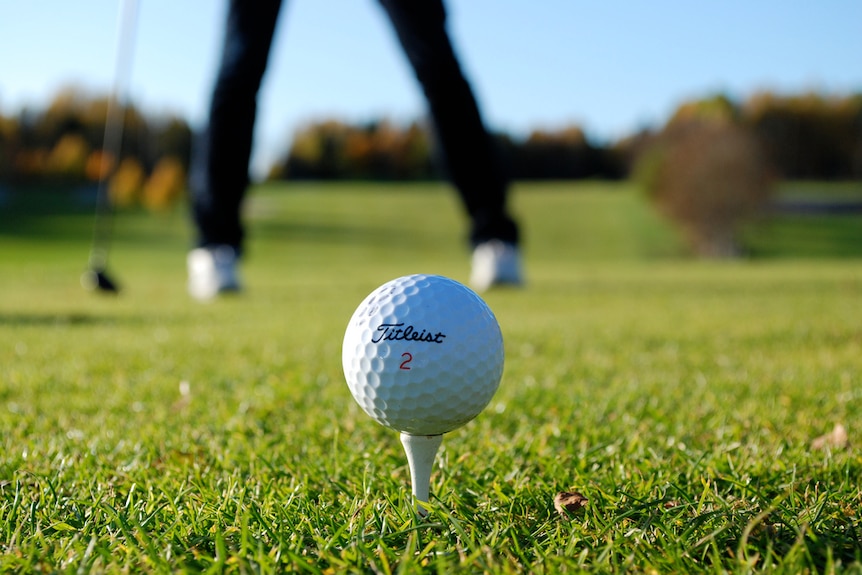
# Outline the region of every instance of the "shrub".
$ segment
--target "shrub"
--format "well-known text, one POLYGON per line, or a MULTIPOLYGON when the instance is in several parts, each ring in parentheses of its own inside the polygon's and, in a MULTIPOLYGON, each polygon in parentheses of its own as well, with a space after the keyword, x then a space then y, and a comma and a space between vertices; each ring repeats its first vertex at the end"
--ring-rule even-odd
POLYGON ((693 118, 671 122, 647 149, 638 163, 637 174, 651 199, 662 213, 679 226, 694 251, 700 255, 710 257, 732 257, 739 254, 737 235, 740 222, 761 210, 769 200, 772 190, 772 176, 763 152, 756 138, 748 131, 729 120, 693 118))

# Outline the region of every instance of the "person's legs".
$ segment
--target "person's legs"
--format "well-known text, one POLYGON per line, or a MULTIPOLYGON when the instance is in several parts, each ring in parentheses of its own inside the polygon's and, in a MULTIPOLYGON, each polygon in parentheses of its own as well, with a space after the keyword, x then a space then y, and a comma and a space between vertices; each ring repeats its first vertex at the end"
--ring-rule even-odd
POLYGON ((518 227, 506 211, 506 200, 508 181, 500 162, 494 142, 485 129, 473 92, 463 74, 446 30, 445 8, 440 0, 379 0, 391 20, 399 40, 421 85, 428 103, 441 154, 450 179, 458 191, 471 221, 470 240, 474 247, 496 239, 512 246, 519 244, 518 227))
POLYGON ((195 148, 189 181, 192 199, 192 210, 197 233, 197 247, 188 254, 188 291, 195 299, 206 300, 222 293, 240 289, 236 266, 243 247, 244 232, 241 217, 241 207, 249 182, 248 174, 255 120, 257 95, 266 67, 281 0, 230 0, 224 33, 223 50, 211 99, 208 123, 195 148))
POLYGON ((211 101, 207 128, 199 139, 194 155, 190 178, 193 214, 198 233, 197 242, 199 246, 231 246, 238 254, 241 250, 244 233, 240 217, 241 206, 248 184, 248 174, 256 112, 257 95, 266 66, 281 0, 230 0, 225 31, 223 50, 211 101))

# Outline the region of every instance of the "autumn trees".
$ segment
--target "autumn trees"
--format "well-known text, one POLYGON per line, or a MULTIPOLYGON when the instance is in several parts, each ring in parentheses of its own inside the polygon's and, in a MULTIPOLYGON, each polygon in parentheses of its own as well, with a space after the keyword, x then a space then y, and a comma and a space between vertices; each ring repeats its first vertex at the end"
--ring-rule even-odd
MULTIPOLYGON (((656 142, 668 143, 669 132, 694 119, 701 123, 719 119, 749 134, 756 141, 776 177, 786 179, 849 179, 862 177, 862 94, 843 96, 811 93, 794 95, 759 93, 739 102, 721 95, 683 103, 663 127, 646 129, 615 141, 599 141, 575 124, 534 131, 523 136, 497 134, 501 157, 514 180, 628 177, 645 152, 656 142)), ((168 115, 147 115, 132 104, 126 106, 121 158, 104 158, 102 143, 108 99, 75 89, 64 89, 43 110, 25 109, 11 115, 0 109, 0 183, 26 184, 37 183, 77 184, 99 181, 107 167, 117 171, 112 187, 115 203, 156 206, 171 203, 183 189, 192 147, 192 129, 184 118, 168 115)), ((435 159, 433 134, 421 120, 400 124, 383 118, 359 125, 330 118, 309 122, 291 136, 292 146, 269 168, 268 178, 279 179, 427 180, 442 177, 435 159)))
POLYGON ((70 88, 59 92, 44 111, 23 109, 16 117, 0 116, 0 182, 19 184, 79 185, 98 181, 104 177, 111 177, 109 190, 115 204, 126 205, 137 203, 156 209, 172 205, 184 191, 186 168, 189 162, 192 134, 187 121, 174 116, 145 117, 133 104, 123 107, 124 123, 121 158, 108 157, 103 149, 105 122, 109 102, 107 97, 93 97, 78 89, 70 88))

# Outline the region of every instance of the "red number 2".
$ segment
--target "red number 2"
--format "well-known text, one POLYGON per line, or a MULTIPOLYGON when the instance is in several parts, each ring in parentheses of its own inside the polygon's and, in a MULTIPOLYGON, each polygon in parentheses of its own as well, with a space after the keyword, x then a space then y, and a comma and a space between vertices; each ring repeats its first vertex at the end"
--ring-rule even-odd
POLYGON ((408 352, 404 352, 401 357, 406 358, 400 365, 400 370, 411 370, 409 364, 413 359, 412 354, 408 352))

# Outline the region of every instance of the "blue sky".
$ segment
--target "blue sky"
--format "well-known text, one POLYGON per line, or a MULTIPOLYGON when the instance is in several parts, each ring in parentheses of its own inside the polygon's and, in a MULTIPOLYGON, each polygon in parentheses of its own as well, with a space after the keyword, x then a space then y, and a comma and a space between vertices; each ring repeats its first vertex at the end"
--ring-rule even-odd
MULTIPOLYGON (((815 90, 838 94, 862 91, 862 2, 855 0, 729 0, 697 3, 678 0, 448 0, 450 32, 490 127, 520 136, 534 129, 579 124, 597 141, 612 140, 645 126, 659 126, 682 100, 720 91, 741 98, 761 89, 787 93, 815 90)), ((425 113, 423 100, 383 14, 374 0, 286 0, 261 98, 254 161, 257 171, 285 152, 296 129, 307 122, 329 116, 356 122, 382 117, 408 121, 425 113)), ((113 85, 121 0, 0 0, 0 111, 15 114, 24 105, 41 106, 63 86, 77 85, 101 94, 113 85)), ((168 111, 186 116, 196 127, 202 123, 217 58, 226 2, 219 0, 139 0, 133 61, 127 90, 134 102, 148 112, 168 111)))

